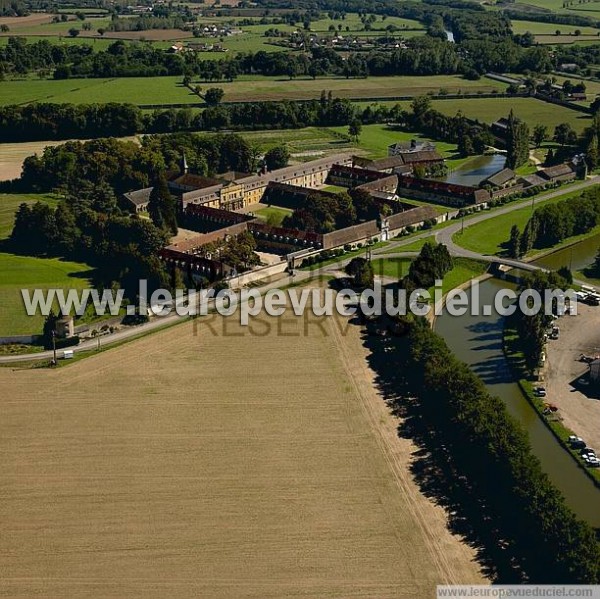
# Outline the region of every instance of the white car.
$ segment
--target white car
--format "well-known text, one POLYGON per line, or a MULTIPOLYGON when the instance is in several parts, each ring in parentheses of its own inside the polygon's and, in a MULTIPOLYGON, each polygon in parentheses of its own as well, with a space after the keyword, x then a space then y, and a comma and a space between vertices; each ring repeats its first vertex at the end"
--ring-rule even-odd
POLYGON ((585 456, 583 459, 584 459, 584 461, 588 467, 600 467, 600 460, 596 457, 585 456))

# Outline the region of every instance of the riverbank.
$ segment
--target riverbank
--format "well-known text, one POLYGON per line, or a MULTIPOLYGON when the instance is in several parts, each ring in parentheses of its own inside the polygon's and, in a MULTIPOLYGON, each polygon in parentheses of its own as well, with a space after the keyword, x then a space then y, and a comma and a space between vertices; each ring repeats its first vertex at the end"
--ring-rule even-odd
POLYGON ((599 447, 600 431, 594 429, 600 419, 600 401, 587 399, 568 384, 567 379, 575 380, 588 369, 584 364, 576 360, 583 351, 573 346, 577 333, 581 334, 594 335, 597 343, 600 336, 594 326, 600 325, 600 309, 587 306, 579 306, 596 312, 580 311, 579 316, 565 316, 560 319, 561 334, 559 339, 549 342, 546 353, 547 357, 544 373, 544 383, 548 397, 540 398, 534 394, 534 388, 540 383, 525 369, 523 352, 513 318, 507 317, 504 322, 502 341, 503 351, 514 377, 523 395, 535 410, 541 420, 568 453, 599 489, 600 487, 600 471, 588 468, 577 451, 572 450, 567 442, 570 435, 582 436, 588 444, 599 447), (557 412, 545 413, 549 403, 559 408, 557 412), (557 359, 557 348, 562 346, 564 351, 561 359, 557 359), (554 366, 550 367, 551 353, 554 357, 554 366), (571 375, 571 371, 579 369, 578 374, 571 375), (593 318, 593 324, 587 317, 590 313, 593 318), (582 396, 576 399, 575 393, 582 396), (564 397, 568 391, 569 398, 564 397))

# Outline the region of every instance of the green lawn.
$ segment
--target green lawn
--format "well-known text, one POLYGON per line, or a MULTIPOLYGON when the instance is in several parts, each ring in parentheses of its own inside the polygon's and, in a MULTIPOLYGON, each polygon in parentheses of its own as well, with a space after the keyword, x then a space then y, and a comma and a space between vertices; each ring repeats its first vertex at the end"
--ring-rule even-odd
MULTIPOLYGON (((68 36, 69 29, 74 28, 82 30, 83 23, 88 22, 91 26, 92 30, 96 30, 99 28, 107 28, 111 21, 110 17, 92 17, 82 21, 77 19, 56 23, 34 23, 30 24, 25 21, 21 24, 11 24, 9 32, 2 35, 37 36, 41 35, 68 36)), ((81 31, 82 34, 89 33, 81 31)))
POLYGON ((469 99, 433 101, 432 108, 448 115, 454 115, 460 110, 467 117, 487 123, 491 123, 501 117, 506 117, 512 108, 516 116, 526 121, 531 129, 538 124, 546 125, 552 132, 557 124, 566 122, 579 132, 591 124, 591 117, 573 110, 531 98, 499 98, 487 99, 469 98, 469 99))
MULTIPOLYGON (((43 40, 48 41, 56 45, 87 45, 92 47, 94 51, 104 50, 117 40, 107 38, 79 36, 75 38, 67 36, 36 36, 28 35, 24 36, 18 35, 14 35, 14 37, 25 37, 28 43, 32 43, 43 40)), ((10 35, 2 35, 0 38, 0 46, 7 45, 10 35)), ((153 42, 158 47, 166 47, 171 44, 167 42, 153 42)))
MULTIPOLYGON (((580 3, 576 0, 567 7, 563 7, 563 0, 519 0, 519 5, 528 5, 542 8, 557 13, 581 15, 589 16, 595 18, 600 17, 600 2, 580 3)), ((557 28, 562 28, 562 26, 557 26, 557 28)))
MULTIPOLYGON (((467 81, 455 76, 421 77, 373 77, 357 80, 341 78, 297 79, 290 81, 283 78, 270 78, 247 75, 233 82, 221 82, 214 84, 193 81, 203 86, 217 85, 225 91, 225 101, 297 99, 318 99, 323 89, 331 90, 334 96, 354 98, 369 97, 391 97, 403 95, 421 95, 430 92, 437 93, 442 87, 451 92, 461 89, 470 92, 500 90, 506 86, 491 80, 467 81)), ((37 101, 58 103, 127 102, 138 104, 168 104, 197 103, 202 100, 181 84, 181 77, 167 77, 142 78, 136 77, 126 78, 50 80, 41 80, 33 78, 3 81, 0 86, 0 105, 19 104, 37 101)))
POLYGON ((443 281, 442 290, 444 294, 483 274, 487 269, 489 265, 487 263, 466 258, 453 258, 454 265, 453 269, 444 277, 443 281))
POLYGON ((388 277, 398 280, 408 274, 409 267, 412 260, 409 258, 377 258, 372 260, 372 265, 376 275, 388 277))
POLYGON ((363 79, 329 78, 298 78, 291 81, 282 77, 271 78, 259 77, 241 77, 233 82, 220 82, 219 86, 225 91, 225 101, 292 99, 317 99, 324 89, 332 92, 334 96, 354 98, 416 96, 431 93, 439 93, 440 89, 445 89, 452 93, 461 90, 466 93, 489 92, 506 89, 506 85, 492 80, 468 81, 456 75, 423 77, 411 76, 371 77, 363 79))
POLYGON ((292 210, 276 206, 270 206, 254 211, 257 217, 265 221, 274 226, 280 226, 284 218, 292 213, 292 210))
MULTIPOLYGON (((459 231, 453 237, 454 242, 466 249, 488 255, 502 254, 504 250, 502 246, 509 238, 511 226, 517 225, 522 232, 532 213, 531 202, 524 202, 523 208, 491 218, 476 224, 465 227, 464 232, 459 231)), ((578 197, 581 192, 570 192, 545 201, 544 205, 561 201, 573 197, 578 197)))
MULTIPOLYGON (((545 125, 552 132, 557 123, 568 122, 579 132, 591 124, 591 117, 563 107, 547 103, 531 98, 483 98, 474 97, 470 98, 442 100, 432 99, 432 108, 449 116, 454 116, 459 110, 466 116, 487 123, 491 123, 501 117, 507 116, 512 107, 517 115, 527 121, 531 129, 537 124, 545 125)), ((389 107, 399 104, 404 110, 410 110, 410 101, 399 102, 389 101, 387 102, 357 102, 357 106, 364 109, 368 106, 374 107, 380 105, 389 107)), ((596 93, 600 93, 600 82, 585 81, 590 102, 594 99, 596 93)), ((562 81, 568 77, 556 77, 562 81)), ((579 81, 572 78, 573 83, 579 81)))
MULTIPOLYGON (((359 139, 358 147, 375 157, 387 156, 388 150, 388 146, 393 143, 403 141, 409 141, 412 139, 426 139, 421 136, 412 132, 403 131, 390 128, 383 124, 364 125, 359 139)), ((447 163, 452 168, 456 168, 466 160, 457 156, 457 145, 444 142, 435 141, 437 149, 444 156, 449 159, 447 163)), ((348 127, 333 127, 329 129, 339 135, 346 135, 348 127)))
MULTIPOLYGON (((91 273, 90 267, 83 263, 65 261, 55 258, 50 259, 16 255, 0 251, 0 304, 3 308, 0 312, 0 335, 35 334, 41 332, 43 317, 39 315, 30 317, 25 313, 21 293, 21 288, 36 289, 62 288, 67 289, 72 288, 81 289, 88 286, 91 273)), ((0 239, 4 240, 9 236, 14 219, 14 212, 22 202, 30 203, 41 200, 55 205, 56 200, 46 195, 32 195, 0 194, 0 239)))
MULTIPOLYGON (((454 258, 452 270, 447 273, 443 280, 442 291, 444 295, 453 289, 484 273, 489 265, 486 263, 465 258, 454 258)), ((412 260, 408 258, 384 258, 382 259, 374 259, 372 263, 376 275, 381 275, 395 279, 399 279, 408 274, 409 267, 412 260)), ((429 289, 432 299, 434 292, 433 287, 429 289)))
POLYGON ((546 23, 530 21, 511 20, 512 28, 514 33, 521 33, 530 32, 534 34, 538 34, 555 35, 556 31, 560 31, 561 35, 573 35, 576 30, 580 31, 582 35, 596 35, 600 32, 598 30, 592 27, 568 25, 552 23, 546 23))
POLYGON ((397 247, 391 248, 383 252, 384 254, 387 253, 413 252, 419 252, 426 243, 431 243, 433 240, 432 236, 428 238, 419 239, 408 244, 397 247))
POLYGON ((86 103, 125 102, 137 104, 156 104, 197 103, 201 100, 187 88, 181 85, 181 77, 169 77, 133 78, 48 80, 31 79, 27 80, 11 80, 0 83, 0 105, 13 104, 22 104, 35 101, 57 103, 86 103))

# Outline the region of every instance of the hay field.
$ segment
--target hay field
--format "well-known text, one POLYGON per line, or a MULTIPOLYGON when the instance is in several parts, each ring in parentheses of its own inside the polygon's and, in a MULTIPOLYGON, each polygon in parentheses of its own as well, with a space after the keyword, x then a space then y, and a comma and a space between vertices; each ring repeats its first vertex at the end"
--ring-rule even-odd
POLYGON ((0 468, 0 596, 23 599, 35 596, 69 598, 289 598, 417 598, 433 596, 436 582, 482 582, 472 551, 446 530, 446 514, 419 493, 409 473, 413 444, 397 437, 394 421, 376 392, 356 327, 343 339, 331 319, 309 326, 305 337, 302 319, 288 317, 266 336, 266 326, 277 326, 277 319, 263 319, 253 336, 228 319, 225 336, 222 319, 215 317, 212 334, 205 323, 194 336, 191 322, 54 371, 1 369, 0 468))

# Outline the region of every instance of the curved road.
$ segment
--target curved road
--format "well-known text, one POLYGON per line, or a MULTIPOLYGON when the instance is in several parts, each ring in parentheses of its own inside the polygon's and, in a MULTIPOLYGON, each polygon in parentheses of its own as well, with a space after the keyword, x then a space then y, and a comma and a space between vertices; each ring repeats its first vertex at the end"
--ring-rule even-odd
MULTIPOLYGON (((512 266, 529 270, 534 270, 539 268, 517 260, 499 260, 497 256, 484 255, 462 248, 451 239, 464 225, 459 220, 437 231, 428 231, 403 239, 394 241, 382 248, 373 250, 372 256, 390 258, 415 256, 416 252, 402 252, 402 247, 424 238, 434 237, 437 242, 445 244, 453 256, 463 257, 492 262, 499 262, 512 266), (398 248, 399 252, 390 252, 390 249, 398 248)), ((157 317, 145 324, 116 332, 108 336, 100 338, 100 344, 105 347, 126 341, 172 325, 188 317, 175 314, 163 317, 157 317)), ((526 202, 515 202, 503 207, 471 216, 464 223, 465 229, 488 219, 526 207, 526 202)), ((566 193, 575 192, 600 183, 600 176, 594 176, 583 182, 571 186, 566 190, 561 188, 537 197, 532 202, 533 206, 566 193)), ((347 264, 350 258, 310 271, 296 271, 294 278, 289 281, 296 283, 323 274, 330 274, 347 264)), ((53 355, 52 350, 33 354, 22 354, 0 357, 0 362, 5 364, 46 360, 51 359, 53 355)), ((98 339, 92 339, 72 348, 75 353, 95 350, 99 343, 98 339)), ((255 288, 262 293, 281 286, 282 280, 255 288)))

